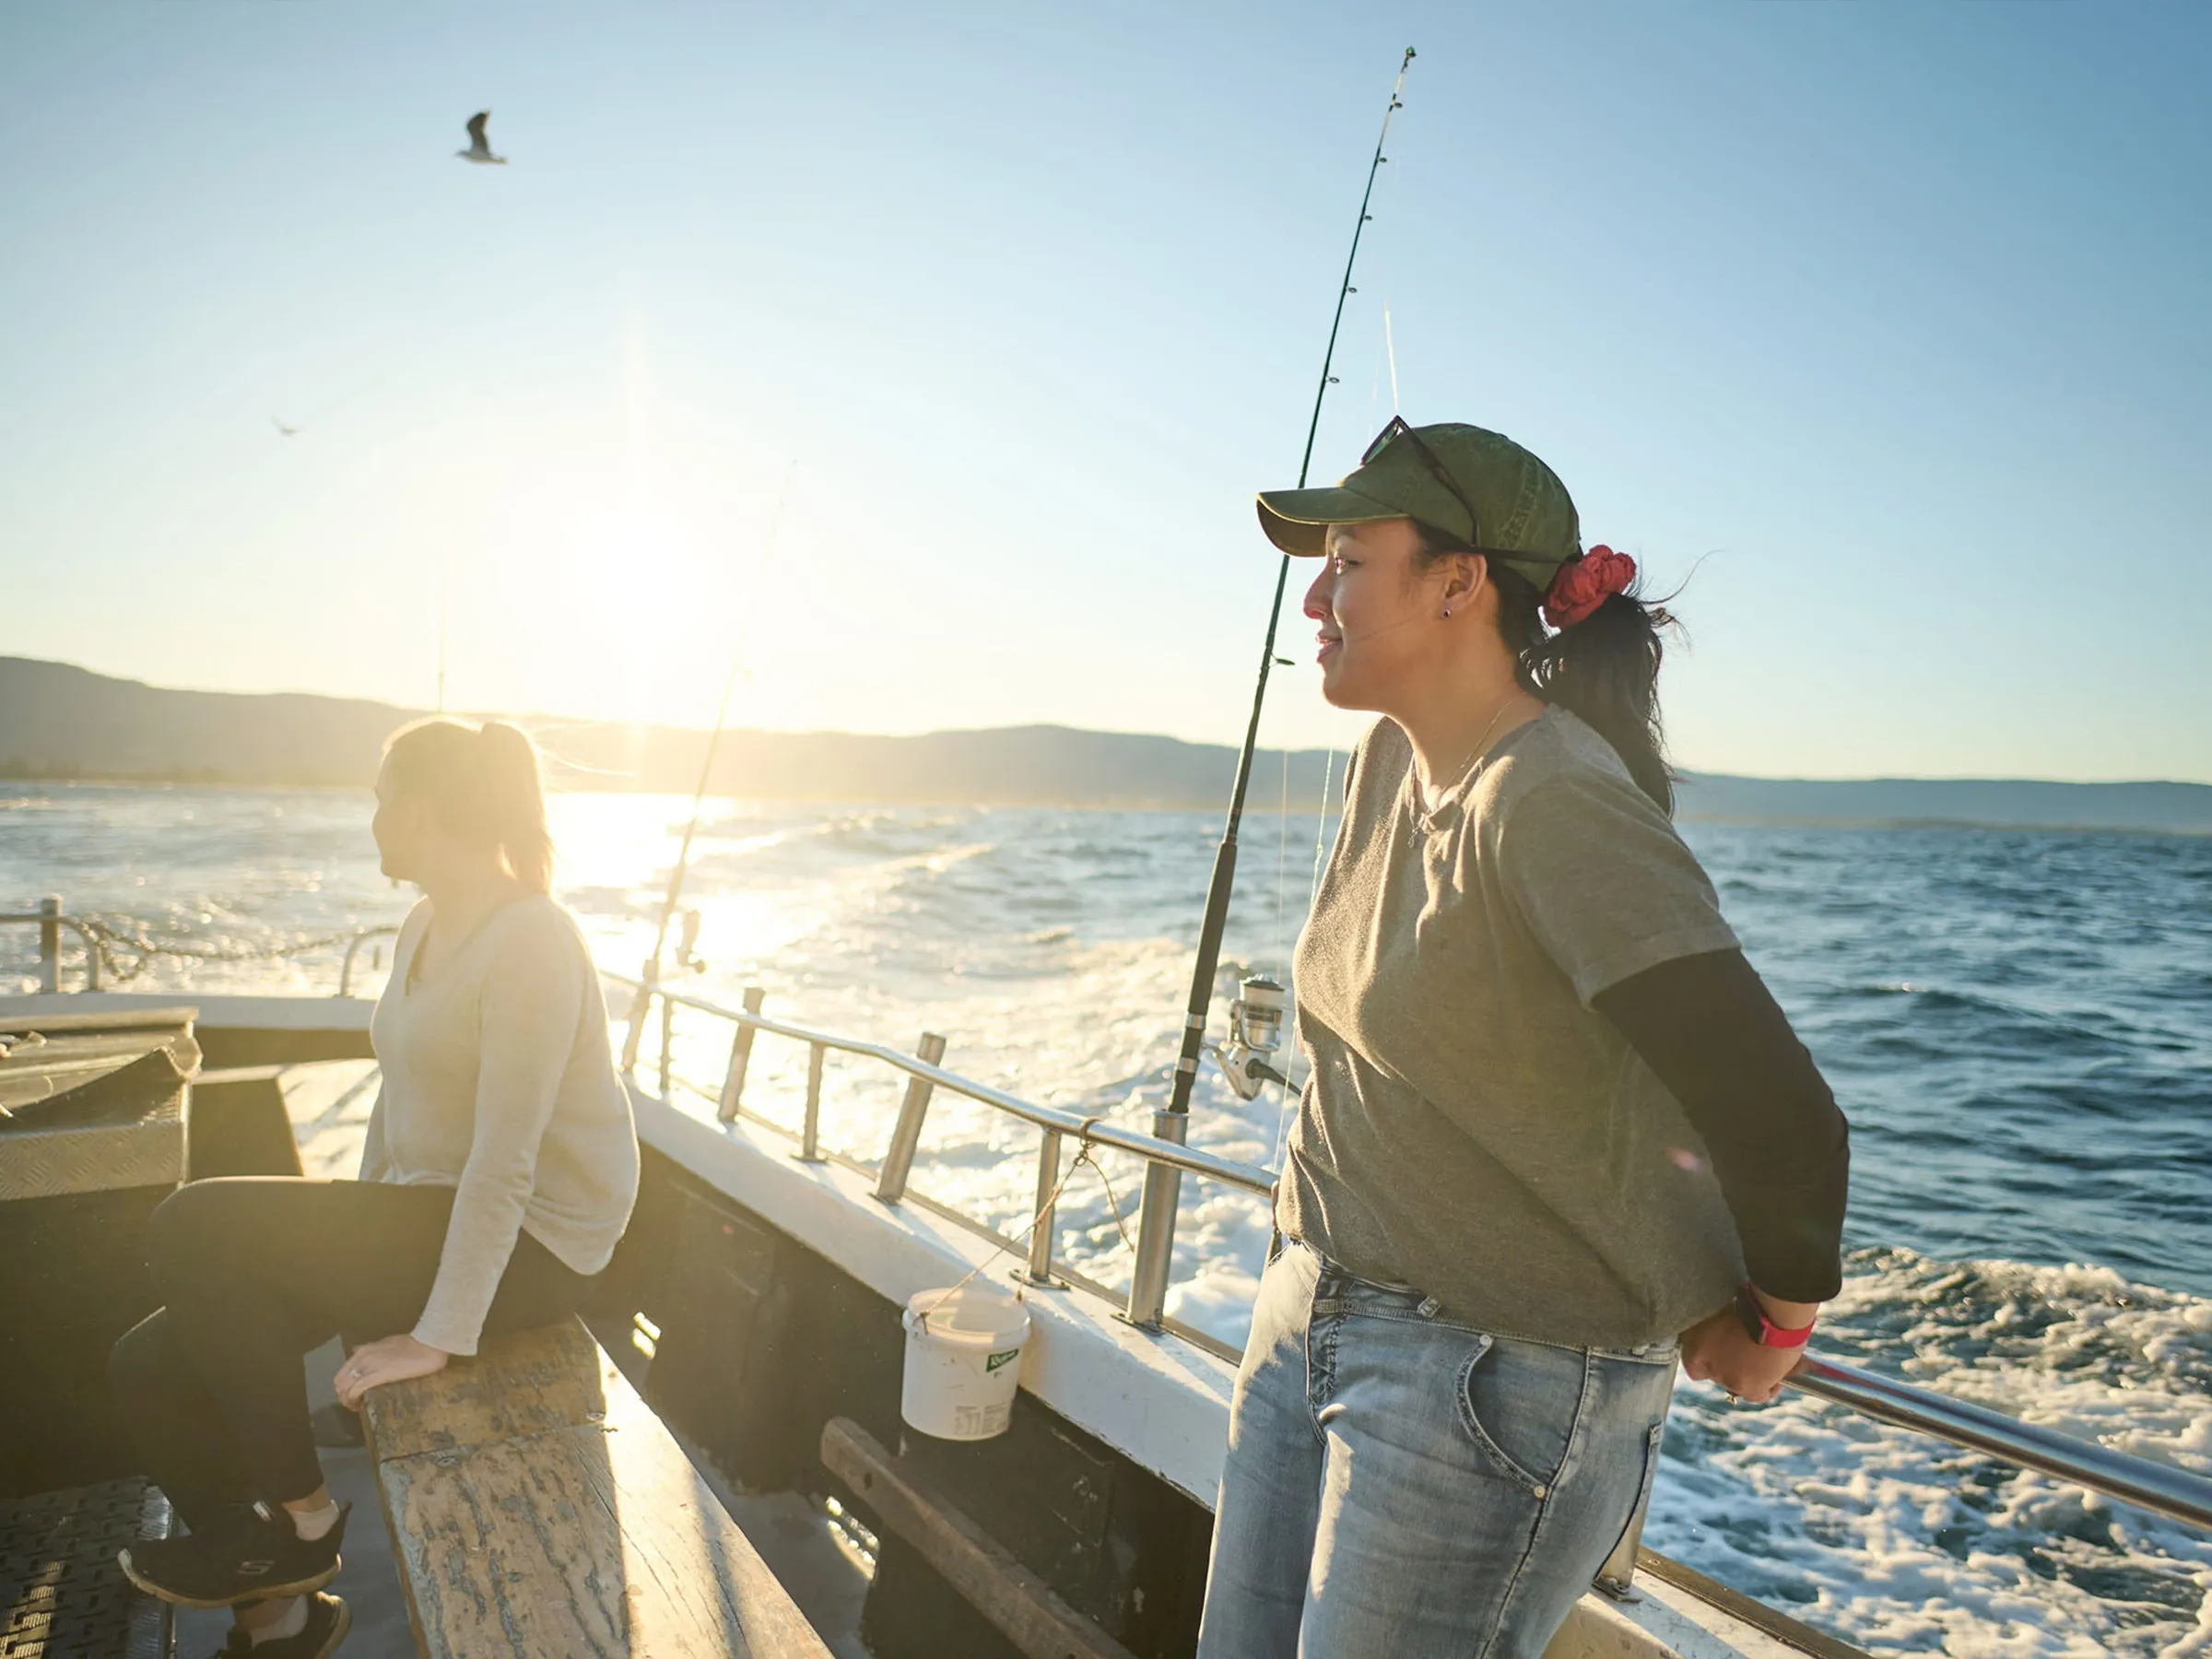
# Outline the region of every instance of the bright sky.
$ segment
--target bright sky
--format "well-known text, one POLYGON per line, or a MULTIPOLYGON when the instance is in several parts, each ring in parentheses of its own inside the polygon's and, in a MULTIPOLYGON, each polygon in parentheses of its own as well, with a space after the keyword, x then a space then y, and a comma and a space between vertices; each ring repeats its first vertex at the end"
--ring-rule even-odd
MULTIPOLYGON (((1418 46, 1380 182, 1313 470, 1334 478, 1391 413, 1495 426, 1545 454, 1576 492, 1586 531, 1679 581, 1694 641, 1662 683, 1681 761, 1747 773, 2211 778, 2212 303, 2212 11, 2200 6, 1767 5, 445 7, 112 4, 0 9, 0 649, 182 687, 322 691, 427 704, 434 696, 442 569, 453 705, 708 724, 732 649, 747 657, 736 724, 901 731, 1044 721, 1237 741, 1277 560, 1253 525, 1252 490, 1292 482, 1351 220, 1401 47, 1418 46), (488 106, 503 169, 456 160, 467 115, 488 106)), ((1324 745, 1358 729, 1321 703, 1295 583, 1264 742, 1324 745)))

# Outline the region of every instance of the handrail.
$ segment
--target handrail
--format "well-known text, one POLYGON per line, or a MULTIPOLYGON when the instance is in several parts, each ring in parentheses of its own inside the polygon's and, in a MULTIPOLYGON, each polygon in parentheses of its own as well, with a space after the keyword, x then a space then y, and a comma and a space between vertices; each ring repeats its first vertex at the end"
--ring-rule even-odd
MULTIPOLYGON (((2212 1529, 2212 1478, 2014 1418, 1999 1412, 1838 1363, 1806 1357, 1786 1384, 1830 1404, 2041 1473, 2191 1524, 2212 1529)), ((1271 1195, 1276 1176, 1266 1170, 1190 1148, 1164 1138, 1112 1127, 1075 1113, 1030 1102, 890 1047, 723 1006, 606 969, 603 977, 675 1004, 733 1021, 744 1031, 761 1031, 807 1043, 818 1053, 809 1073, 810 1093, 819 1092, 818 1053, 827 1049, 872 1058, 934 1086, 1015 1115, 1045 1131, 1044 1159, 1056 1170, 1059 1135, 1071 1135, 1259 1194, 1271 1195)), ((1036 1286, 1050 1283, 1050 1243, 1032 1252, 1024 1280, 1036 1286)))
POLYGON ((2212 1528, 2212 1478, 2008 1417, 2001 1412, 1810 1356, 1787 1382, 1799 1390, 1874 1418, 1922 1432, 2029 1469, 2039 1471, 2197 1526, 2212 1528))
MULTIPOLYGON (((1040 1127, 1136 1155, 1265 1196, 1273 1195, 1274 1172, 1137 1132, 1116 1128, 1077 1112, 1030 1102, 888 1046, 730 1008, 704 999, 656 986, 650 993, 672 1003, 726 1018, 741 1026, 830 1050, 874 1059, 940 1088, 1006 1112, 1040 1127)), ((645 988, 640 978, 603 969, 601 976, 634 989, 645 988)))

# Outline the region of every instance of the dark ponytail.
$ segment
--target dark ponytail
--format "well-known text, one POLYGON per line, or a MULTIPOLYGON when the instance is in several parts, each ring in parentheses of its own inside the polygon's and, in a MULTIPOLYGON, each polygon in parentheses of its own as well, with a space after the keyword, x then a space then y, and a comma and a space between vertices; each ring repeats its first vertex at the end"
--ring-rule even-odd
MULTIPOLYGON (((1490 581, 1499 594, 1499 631, 1516 659, 1518 678, 1528 692, 1574 714, 1606 739, 1642 791, 1671 817, 1675 777, 1666 757, 1655 685, 1664 656, 1663 633, 1678 628, 1678 620, 1658 601, 1646 601, 1631 589, 1608 595, 1588 615, 1567 628, 1549 631, 1543 618, 1544 592, 1519 569, 1492 555, 1484 555, 1490 581)), ((1419 540, 1418 560, 1424 568, 1453 554, 1471 554, 1475 550, 1447 534, 1416 521, 1419 540)))
POLYGON ((528 735, 512 724, 489 721, 480 727, 434 716, 402 728, 386 742, 386 764, 394 787, 403 794, 428 798, 449 831, 474 844, 497 848, 512 877, 531 892, 549 892, 553 848, 546 814, 537 751, 528 735))

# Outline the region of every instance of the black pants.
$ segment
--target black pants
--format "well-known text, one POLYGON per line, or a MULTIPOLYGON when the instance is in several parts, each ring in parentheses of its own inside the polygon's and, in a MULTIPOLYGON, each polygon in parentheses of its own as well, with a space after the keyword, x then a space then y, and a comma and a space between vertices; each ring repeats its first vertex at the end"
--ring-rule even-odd
MULTIPOLYGON (((435 1280, 454 1193, 446 1187, 246 1176, 204 1180, 179 1188, 149 1218, 147 1256, 154 1288, 165 1305, 124 1335, 111 1353, 110 1378, 146 1467, 188 1525, 201 1527, 222 1507, 261 1500, 275 1504, 307 1497, 324 1483, 310 1421, 302 1356, 341 1333, 359 1341, 410 1332, 435 1280)), ((487 1333, 549 1323, 576 1311, 595 1280, 571 1271, 526 1233, 520 1235, 486 1322, 487 1333)))

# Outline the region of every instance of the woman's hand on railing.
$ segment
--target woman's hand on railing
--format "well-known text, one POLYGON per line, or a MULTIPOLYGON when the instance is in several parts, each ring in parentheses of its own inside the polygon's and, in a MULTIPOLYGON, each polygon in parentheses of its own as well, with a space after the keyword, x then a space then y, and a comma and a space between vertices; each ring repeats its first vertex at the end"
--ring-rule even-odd
POLYGON ((1776 1397, 1783 1383, 1802 1361, 1804 1349, 1770 1347, 1752 1341, 1733 1307, 1722 1309, 1682 1334, 1680 1364, 1693 1380, 1716 1382, 1732 1398, 1746 1404, 1767 1404, 1776 1397))

